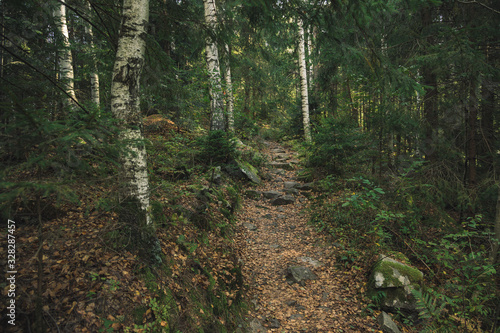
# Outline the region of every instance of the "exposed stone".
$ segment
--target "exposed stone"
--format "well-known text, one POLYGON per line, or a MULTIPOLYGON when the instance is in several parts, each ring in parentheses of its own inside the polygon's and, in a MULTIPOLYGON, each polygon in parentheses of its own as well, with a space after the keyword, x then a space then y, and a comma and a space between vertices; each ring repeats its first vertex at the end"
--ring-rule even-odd
POLYGON ((303 266, 292 266, 287 269, 286 279, 290 282, 288 283, 298 283, 302 285, 304 285, 306 280, 312 280, 317 278, 315 274, 308 268, 303 266))
POLYGON ((250 321, 249 326, 248 333, 264 333, 268 332, 268 329, 261 324, 259 320, 254 318, 254 319, 250 321))
POLYGON ((286 174, 285 170, 284 170, 280 168, 276 169, 273 172, 277 175, 284 176, 286 174))
POLYGON ((309 264, 315 268, 318 267, 322 266, 323 264, 319 261, 315 259, 309 257, 305 257, 305 256, 303 257, 298 257, 297 259, 305 263, 309 264))
POLYGON ((259 228, 258 227, 250 223, 244 222, 243 225, 245 227, 249 230, 251 231, 255 231, 259 228))
POLYGON ((280 321, 278 319, 274 318, 268 318, 270 317, 266 318, 267 326, 270 328, 279 328, 280 326, 280 321))
POLYGON ((299 191, 297 189, 293 188, 285 188, 283 192, 287 194, 289 194, 298 195, 299 193, 299 191))
POLYGON ((257 170, 251 165, 250 164, 245 162, 241 162, 240 164, 241 172, 251 181, 256 184, 260 184, 261 183, 261 179, 259 178, 257 170))
POLYGON ((282 195, 281 194, 281 193, 277 191, 267 191, 262 193, 265 198, 272 199, 276 198, 282 195))
POLYGON ((212 173, 212 180, 214 184, 220 185, 222 181, 222 175, 221 168, 222 167, 219 166, 215 167, 212 173))
POLYGON ((378 323, 379 323, 381 328, 384 333, 400 333, 400 331, 397 326, 392 319, 386 312, 382 312, 377 318, 378 323))
POLYGON ((304 191, 308 191, 313 189, 313 184, 311 183, 306 183, 304 184, 299 184, 296 186, 294 187, 297 188, 299 190, 304 191))
POLYGON ((284 162, 271 162, 270 165, 271 167, 276 168, 288 170, 293 170, 293 166, 291 164, 284 162))
POLYGON ((272 200, 271 203, 272 205, 276 206, 281 205, 285 205, 292 204, 295 202, 295 198, 293 196, 287 195, 283 195, 272 200))
POLYGON ((296 188, 296 186, 301 185, 297 182, 289 181, 285 181, 284 183, 284 187, 285 189, 289 189, 296 188))
POLYGON ((289 318, 289 320, 295 320, 304 318, 304 315, 300 314, 292 314, 289 318))
POLYGON ((280 153, 276 155, 276 159, 288 159, 289 157, 289 155, 285 153, 280 153))
POLYGON ((224 168, 227 173, 232 176, 237 178, 246 179, 256 184, 260 184, 261 180, 256 169, 250 164, 246 162, 238 160, 233 160, 231 163, 227 164, 224 168))
POLYGON ((262 194, 260 191, 254 190, 246 190, 245 192, 245 196, 248 198, 252 199, 257 200, 261 198, 262 194))
MULTIPOLYGON (((405 310, 411 312, 416 312, 416 301, 412 293, 412 289, 419 288, 423 280, 423 273, 419 270, 385 255, 380 255, 377 263, 375 264, 370 277, 370 288, 369 293, 374 296, 382 292, 385 295, 380 304, 384 309, 393 310, 405 310)), ((409 262, 405 257, 402 261, 409 262)))

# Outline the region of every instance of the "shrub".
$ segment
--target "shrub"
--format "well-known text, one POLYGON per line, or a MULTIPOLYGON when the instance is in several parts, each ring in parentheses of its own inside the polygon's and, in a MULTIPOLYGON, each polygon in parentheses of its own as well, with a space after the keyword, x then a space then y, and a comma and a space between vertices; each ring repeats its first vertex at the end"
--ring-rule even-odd
POLYGON ((211 165, 221 165, 229 162, 236 157, 237 153, 236 146, 237 144, 231 133, 220 131, 211 131, 209 134, 198 139, 198 144, 200 148, 200 152, 198 156, 201 162, 211 165))
POLYGON ((369 147, 367 135, 362 132, 360 128, 347 119, 339 118, 328 118, 323 120, 318 128, 313 140, 313 145, 308 158, 309 165, 313 167, 319 167, 332 174, 341 174, 345 172, 352 171, 355 167, 359 169, 359 165, 367 160, 369 147))

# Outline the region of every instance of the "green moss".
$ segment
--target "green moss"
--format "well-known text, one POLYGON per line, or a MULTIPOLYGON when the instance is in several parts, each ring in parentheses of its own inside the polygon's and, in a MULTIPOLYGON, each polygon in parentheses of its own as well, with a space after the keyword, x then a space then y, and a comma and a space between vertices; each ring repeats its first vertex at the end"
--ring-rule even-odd
POLYGON ((254 183, 255 183, 259 184, 261 181, 259 176, 258 175, 258 170, 249 163, 245 161, 237 160, 239 161, 237 161, 240 167, 247 175, 248 177, 249 173, 251 173, 256 176, 254 177, 256 178, 249 176, 254 183))
POLYGON ((382 286, 379 288, 393 287, 397 287, 416 283, 421 282, 423 278, 423 274, 418 270, 409 266, 397 262, 386 260, 382 260, 375 266, 374 271, 374 275, 381 273, 384 279, 382 286), (405 279, 402 278, 405 277, 409 280, 408 283, 405 283, 405 279))

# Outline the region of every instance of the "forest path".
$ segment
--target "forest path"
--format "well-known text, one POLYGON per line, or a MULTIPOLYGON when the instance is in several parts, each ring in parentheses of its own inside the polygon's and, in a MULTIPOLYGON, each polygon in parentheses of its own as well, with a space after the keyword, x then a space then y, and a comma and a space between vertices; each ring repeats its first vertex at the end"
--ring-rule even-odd
MULTIPOLYGON (((241 211, 237 214, 240 229, 239 240, 244 263, 243 273, 249 286, 248 299, 255 307, 249 312, 251 332, 368 332, 377 331, 378 326, 372 317, 360 315, 364 306, 360 301, 358 295, 360 280, 354 277, 355 272, 338 269, 335 264, 338 249, 332 245, 325 235, 317 232, 314 227, 308 224, 309 214, 308 186, 296 180, 297 174, 296 170, 285 170, 277 168, 282 163, 296 159, 296 154, 292 151, 284 148, 273 142, 267 142, 264 153, 273 161, 268 172, 269 176, 258 187, 248 187, 247 191, 257 191, 268 196, 273 195, 271 191, 284 193, 286 187, 297 187, 302 190, 288 190, 294 197, 294 203, 274 205, 273 200, 262 196, 258 199, 245 198, 241 211), (303 272, 309 269, 316 277, 310 280, 304 280, 299 283, 288 282, 286 277, 289 267, 304 267, 298 270, 303 272)), ((292 199, 287 195, 281 198, 292 199)))

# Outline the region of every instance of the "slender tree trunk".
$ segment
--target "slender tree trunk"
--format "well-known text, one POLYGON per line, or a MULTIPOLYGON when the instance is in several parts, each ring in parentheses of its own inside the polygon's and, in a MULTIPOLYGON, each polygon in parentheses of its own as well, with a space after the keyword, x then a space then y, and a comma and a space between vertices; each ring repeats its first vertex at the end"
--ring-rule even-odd
MULTIPOLYGON (((95 105, 100 106, 99 78, 97 67, 97 61, 95 53, 94 42, 93 30, 91 25, 88 22, 85 26, 86 33, 89 39, 89 43, 91 54, 91 65, 90 63, 91 69, 90 78, 91 100, 95 105)), ((91 16, 91 6, 89 0, 87 2, 89 17, 91 16)))
POLYGON ((149 16, 149 0, 123 0, 123 9, 122 20, 111 86, 111 110, 113 114, 121 123, 121 130, 119 136, 120 141, 124 144, 126 153, 122 155, 123 174, 125 182, 125 187, 122 196, 122 204, 120 208, 126 221, 132 222, 131 227, 136 227, 138 232, 135 240, 140 242, 139 248, 145 258, 156 264, 161 264, 161 246, 154 230, 150 214, 149 183, 148 178, 145 146, 141 129, 142 125, 142 116, 140 110, 140 78, 144 63, 148 20, 149 16))
POLYGON ((498 254, 500 247, 500 181, 498 184, 497 182, 498 192, 496 208, 496 213, 494 229, 494 234, 492 250, 490 257, 490 261, 492 265, 495 265, 498 259, 498 254))
POLYGON ((314 65, 312 59, 313 42, 312 37, 313 39, 312 31, 311 27, 308 28, 307 41, 307 50, 308 62, 307 60, 308 66, 308 81, 309 87, 313 87, 314 69, 314 65))
POLYGON ((355 124, 359 124, 359 113, 354 103, 350 86, 350 81, 348 77, 346 81, 346 86, 347 92, 349 99, 351 107, 351 117, 353 121, 355 124))
POLYGON ((209 90, 211 102, 211 120, 210 131, 226 130, 224 112, 224 106, 222 92, 220 67, 218 51, 215 35, 217 28, 217 21, 215 0, 204 0, 205 22, 209 30, 209 35, 206 40, 206 59, 210 83, 209 84, 209 90))
MULTIPOLYGON (((424 151, 426 160, 433 161, 436 159, 435 149, 436 149, 435 135, 438 123, 437 104, 438 95, 437 86, 437 76, 429 65, 425 64, 422 69, 423 85, 427 86, 423 103, 424 105, 423 110, 425 133, 425 151, 424 151)), ((432 17, 431 8, 428 6, 422 10, 422 25, 423 29, 428 29, 432 23, 432 17)), ((427 37, 428 46, 432 45, 434 41, 432 37, 427 37)))
MULTIPOLYGON (((494 147, 495 137, 494 123, 495 103, 494 83, 488 79, 483 79, 481 87, 481 105, 480 109, 481 117, 480 115, 481 123, 480 121, 481 144, 479 147, 480 151, 479 154, 486 169, 493 168, 495 151, 494 147)), ((491 64, 495 60, 493 56, 495 54, 490 51, 489 42, 485 48, 485 53, 487 60, 487 62, 491 64)))
POLYGON ((140 77, 144 62, 146 30, 149 14, 149 0, 123 0, 123 16, 122 23, 114 67, 111 88, 111 110, 114 116, 122 122, 122 130, 119 137, 125 144, 127 149, 130 153, 123 156, 124 177, 127 185, 126 194, 137 202, 145 223, 150 225, 151 221, 148 211, 149 207, 149 187, 146 163, 146 152, 141 129, 142 119, 140 109, 140 77))
POLYGON ((59 58, 58 60, 59 64, 60 78, 63 83, 65 91, 67 96, 66 100, 68 105, 73 105, 77 101, 74 86, 74 75, 72 55, 70 47, 69 36, 66 17, 66 7, 62 2, 57 4, 53 14, 59 34, 62 39, 63 48, 58 51, 59 58))
POLYGON ((298 21, 299 31, 299 60, 300 82, 300 88, 302 104, 302 110, 304 133, 304 137, 307 143, 312 141, 310 129, 309 109, 308 92, 307 72, 307 68, 305 56, 305 44, 303 24, 301 17, 298 21))
POLYGON ((467 167, 467 184, 469 188, 474 188, 477 182, 477 142, 476 137, 478 109, 477 92, 476 80, 473 77, 471 84, 469 100, 468 106, 467 125, 466 151, 467 167))
POLYGON ((231 52, 229 46, 225 44, 226 53, 225 64, 225 76, 227 96, 227 107, 228 129, 230 132, 234 132, 234 104, 233 91, 231 74, 230 59, 231 52))

